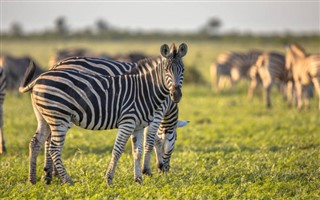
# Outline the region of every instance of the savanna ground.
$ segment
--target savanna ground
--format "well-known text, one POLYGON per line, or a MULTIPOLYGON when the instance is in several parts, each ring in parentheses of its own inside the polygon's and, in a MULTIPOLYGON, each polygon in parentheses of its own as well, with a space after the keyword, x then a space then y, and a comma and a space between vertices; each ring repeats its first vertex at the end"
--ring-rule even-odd
MULTIPOLYGON (((191 42, 185 41, 190 49, 184 60, 187 67, 196 67, 207 82, 200 85, 188 84, 183 85, 183 98, 180 104, 180 119, 190 120, 191 124, 179 130, 175 150, 172 156, 170 173, 164 174, 157 173, 154 155, 152 165, 153 177, 144 176, 143 185, 133 182, 133 161, 130 141, 117 166, 113 186, 108 186, 104 177, 105 172, 111 158, 111 153, 117 130, 105 131, 88 131, 75 127, 68 132, 63 151, 63 157, 66 168, 75 182, 75 186, 60 185, 59 179, 55 178, 50 186, 42 182, 43 153, 38 157, 37 184, 32 186, 28 181, 28 144, 36 128, 36 121, 32 108, 29 94, 18 95, 14 93, 7 94, 4 106, 4 129, 8 152, 0 157, 0 198, 9 199, 150 199, 320 199, 320 113, 317 109, 317 98, 311 99, 311 109, 299 111, 289 108, 275 87, 272 91, 273 109, 265 109, 261 92, 249 103, 246 98, 246 94, 248 83, 244 81, 234 89, 217 92, 212 92, 210 86, 209 66, 219 53, 229 50, 247 50, 251 48, 284 52, 282 44, 272 43, 221 42, 217 41, 191 42)), ((163 42, 127 41, 123 42, 53 41, 2 41, 1 51, 9 52, 15 55, 31 54, 43 67, 57 48, 78 46, 111 53, 138 50, 157 55, 163 42)), ((308 52, 319 52, 319 42, 307 42, 302 44, 308 52)))

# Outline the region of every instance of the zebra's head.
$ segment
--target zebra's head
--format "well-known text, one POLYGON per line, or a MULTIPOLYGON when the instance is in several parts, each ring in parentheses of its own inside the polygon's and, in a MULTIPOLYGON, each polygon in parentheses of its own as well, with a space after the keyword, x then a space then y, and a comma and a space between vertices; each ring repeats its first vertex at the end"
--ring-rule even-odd
POLYGON ((184 43, 181 44, 178 49, 176 47, 174 43, 173 43, 170 48, 167 44, 162 45, 161 48, 161 54, 164 59, 163 60, 163 65, 165 73, 165 81, 170 92, 170 96, 173 102, 178 103, 180 100, 182 96, 181 88, 182 86, 183 79, 184 65, 182 61, 182 57, 186 56, 187 50, 187 45, 184 43))

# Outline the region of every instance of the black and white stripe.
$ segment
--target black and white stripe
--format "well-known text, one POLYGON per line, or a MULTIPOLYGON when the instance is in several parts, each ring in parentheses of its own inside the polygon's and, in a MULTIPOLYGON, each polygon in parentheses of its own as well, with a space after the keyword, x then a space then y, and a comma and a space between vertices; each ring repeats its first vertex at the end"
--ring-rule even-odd
POLYGON ((173 44, 170 50, 166 44, 161 47, 161 53, 163 57, 159 57, 155 59, 147 60, 137 66, 129 73, 125 75, 112 77, 110 76, 103 76, 73 69, 61 70, 57 69, 49 71, 43 74, 35 81, 19 90, 22 92, 32 89, 32 100, 38 121, 38 128, 36 133, 30 143, 30 182, 36 183, 36 158, 40 147, 50 136, 51 129, 51 138, 48 150, 62 180, 64 182, 72 183, 62 163, 61 156, 61 150, 63 146, 66 132, 73 123, 86 129, 99 130, 118 128, 118 132, 107 174, 108 183, 111 184, 115 168, 119 158, 130 135, 132 134, 133 152, 135 160, 135 180, 141 183, 142 179, 140 165, 140 161, 142 150, 142 132, 143 128, 153 121, 155 112, 160 109, 168 96, 176 103, 180 101, 182 95, 181 90, 184 66, 181 58, 187 53, 187 45, 181 44, 178 51, 173 44))

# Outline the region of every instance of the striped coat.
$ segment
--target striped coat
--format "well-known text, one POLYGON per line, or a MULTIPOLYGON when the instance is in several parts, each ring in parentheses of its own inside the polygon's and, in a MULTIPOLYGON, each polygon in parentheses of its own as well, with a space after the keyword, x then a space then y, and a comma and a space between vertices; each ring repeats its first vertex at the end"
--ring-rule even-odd
MULTIPOLYGON (((30 170, 29 174, 31 183, 35 183, 36 173, 36 158, 41 146, 50 135, 51 129, 51 138, 48 151, 54 163, 63 182, 73 183, 62 164, 61 153, 66 133, 72 124, 80 126, 87 129, 96 130, 101 130, 115 128, 119 129, 112 155, 112 159, 109 165, 106 176, 109 184, 111 184, 115 168, 118 161, 128 139, 133 132, 132 138, 135 172, 135 179, 138 183, 142 181, 140 162, 142 147, 142 129, 153 121, 155 112, 161 108, 163 103, 169 94, 173 102, 179 102, 182 95, 181 88, 183 77, 183 64, 181 59, 186 53, 188 46, 181 44, 178 51, 174 44, 170 51, 167 45, 161 46, 161 53, 163 57, 147 61, 138 65, 130 74, 114 77, 98 75, 72 69, 64 70, 57 69, 49 71, 43 74, 37 79, 26 86, 21 87, 20 91, 24 92, 32 89, 32 99, 38 122, 38 128, 36 134, 30 142, 30 170)), ((28 82, 28 76, 26 76, 25 82, 28 82)))
POLYGON ((216 88, 221 89, 229 85, 235 85, 242 78, 249 78, 249 72, 251 67, 256 61, 261 52, 257 50, 251 50, 245 53, 239 52, 227 52, 219 55, 216 62, 211 65, 212 88, 212 89, 216 88), (232 84, 227 84, 230 82, 232 84))

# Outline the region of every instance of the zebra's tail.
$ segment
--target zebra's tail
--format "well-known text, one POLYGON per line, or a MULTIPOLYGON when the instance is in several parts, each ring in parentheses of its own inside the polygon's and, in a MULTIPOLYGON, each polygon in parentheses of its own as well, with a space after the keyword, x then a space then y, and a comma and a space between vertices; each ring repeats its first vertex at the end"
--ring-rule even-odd
POLYGON ((34 81, 30 83, 30 81, 31 81, 36 69, 35 64, 31 61, 28 68, 27 69, 22 80, 20 84, 19 91, 20 93, 24 93, 32 89, 35 84, 36 80, 34 80, 34 81))

